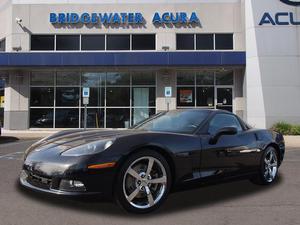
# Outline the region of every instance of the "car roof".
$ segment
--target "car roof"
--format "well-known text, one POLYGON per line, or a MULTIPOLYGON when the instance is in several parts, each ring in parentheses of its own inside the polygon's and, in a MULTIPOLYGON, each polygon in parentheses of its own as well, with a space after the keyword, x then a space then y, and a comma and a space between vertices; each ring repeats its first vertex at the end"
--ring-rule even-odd
POLYGON ((186 111, 196 111, 196 112, 198 111, 212 113, 219 113, 234 114, 230 112, 225 110, 215 109, 204 109, 198 108, 194 108, 192 109, 182 109, 170 110, 173 111, 177 111, 181 112, 186 111))

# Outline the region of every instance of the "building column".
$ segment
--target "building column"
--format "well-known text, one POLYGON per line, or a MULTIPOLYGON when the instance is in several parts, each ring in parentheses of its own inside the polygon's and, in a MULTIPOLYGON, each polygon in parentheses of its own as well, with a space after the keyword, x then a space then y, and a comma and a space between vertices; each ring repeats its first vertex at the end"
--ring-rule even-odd
POLYGON ((9 78, 6 84, 5 91, 4 119, 4 129, 11 130, 25 130, 29 128, 29 72, 20 72, 22 71, 15 72, 13 71, 9 73, 9 78))
POLYGON ((157 81, 156 100, 156 106, 157 112, 166 111, 168 106, 167 107, 167 103, 169 103, 169 110, 173 110, 176 109, 176 71, 174 70, 162 70, 157 73, 157 81), (172 97, 168 99, 165 98, 165 87, 172 87, 172 97))

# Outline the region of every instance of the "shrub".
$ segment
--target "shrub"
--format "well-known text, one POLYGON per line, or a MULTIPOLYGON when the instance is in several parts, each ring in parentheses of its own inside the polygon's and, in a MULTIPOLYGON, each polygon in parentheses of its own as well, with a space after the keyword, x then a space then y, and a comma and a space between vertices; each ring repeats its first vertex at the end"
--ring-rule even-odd
POLYGON ((289 124, 285 122, 281 122, 274 124, 272 128, 272 130, 273 130, 280 133, 284 135, 300 135, 300 125, 295 125, 289 124))

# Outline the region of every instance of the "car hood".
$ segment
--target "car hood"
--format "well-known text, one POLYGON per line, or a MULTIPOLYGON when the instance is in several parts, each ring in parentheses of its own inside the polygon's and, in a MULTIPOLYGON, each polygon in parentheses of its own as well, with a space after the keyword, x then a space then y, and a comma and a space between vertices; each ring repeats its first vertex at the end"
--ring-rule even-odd
POLYGON ((63 131, 52 135, 34 144, 26 151, 25 156, 34 151, 39 152, 48 150, 55 151, 60 153, 72 148, 94 142, 103 140, 116 139, 123 136, 133 135, 142 132, 135 130, 128 129, 130 130, 101 130, 103 131, 95 130, 86 130, 88 131, 81 130, 63 131))

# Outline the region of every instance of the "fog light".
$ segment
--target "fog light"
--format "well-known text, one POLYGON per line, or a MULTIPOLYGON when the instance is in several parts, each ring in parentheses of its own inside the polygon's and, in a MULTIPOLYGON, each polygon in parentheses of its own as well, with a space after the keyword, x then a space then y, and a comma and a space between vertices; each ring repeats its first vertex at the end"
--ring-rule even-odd
POLYGON ((22 180, 26 180, 28 176, 25 170, 22 170, 20 176, 21 181, 22 180))
POLYGON ((59 190, 64 191, 86 191, 86 189, 84 185, 81 181, 71 180, 63 180, 65 179, 61 180, 59 187, 59 190))

